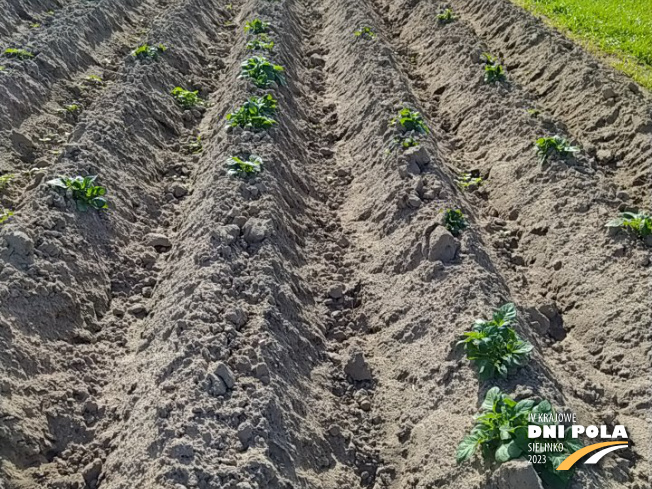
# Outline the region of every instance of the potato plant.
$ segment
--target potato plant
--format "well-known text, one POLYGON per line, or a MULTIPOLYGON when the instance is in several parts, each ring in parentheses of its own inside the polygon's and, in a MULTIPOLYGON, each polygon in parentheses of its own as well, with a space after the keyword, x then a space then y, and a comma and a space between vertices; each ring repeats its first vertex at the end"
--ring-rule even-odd
POLYGON ((150 59, 154 60, 158 59, 160 55, 164 53, 168 48, 162 44, 154 45, 144 44, 134 50, 131 54, 134 58, 141 60, 145 60, 150 59))
POLYGON ((606 227, 615 228, 622 228, 640 238, 645 238, 648 236, 652 235, 652 216, 643 212, 622 212, 619 217, 610 221, 606 225, 606 227))
POLYGON ((183 109, 188 110, 193 108, 199 105, 203 105, 203 101, 198 95, 198 91, 192 91, 186 90, 181 87, 175 87, 171 92, 171 94, 175 100, 183 109))
POLYGON ((3 54, 5 56, 3 57, 16 59, 21 60, 25 60, 33 58, 37 55, 36 54, 28 50, 20 48, 6 48, 3 54))
POLYGON ((449 232, 454 236, 458 236, 461 232, 468 227, 468 222, 465 215, 463 214, 461 210, 447 209, 444 214, 444 225, 449 232))
POLYGON ((262 171, 263 161, 260 157, 251 154, 248 159, 244 160, 236 156, 229 157, 226 163, 228 168, 227 175, 245 178, 256 175, 262 171))
POLYGON ((191 154, 198 154, 202 152, 203 152, 203 143, 201 139, 201 136, 197 136, 194 140, 192 140, 188 143, 186 147, 188 152, 191 154))
POLYGON ((74 115, 76 115, 80 113, 82 109, 81 105, 77 103, 70 103, 72 104, 68 104, 64 105, 64 110, 68 113, 74 115))
POLYGON ((409 132, 407 133, 398 135, 394 137, 391 141, 389 145, 389 150, 392 150, 398 148, 405 150, 412 147, 416 147, 419 145, 418 136, 413 132, 409 132))
POLYGON ((426 134, 430 132, 430 130, 424 122, 420 113, 404 107, 398 114, 398 115, 390 120, 390 125, 398 127, 401 131, 403 133, 413 132, 417 134, 426 134))
POLYGON ((14 214, 15 213, 11 211, 0 206, 0 225, 1 225, 8 221, 14 214))
POLYGON ((516 402, 497 387, 493 387, 488 391, 480 408, 480 413, 476 415, 470 434, 465 437, 459 445, 456 452, 456 462, 460 464, 472 458, 476 451, 480 449, 485 460, 499 464, 528 455, 545 455, 545 463, 534 465, 541 478, 552 487, 566 487, 569 483, 574 471, 557 471, 556 469, 568 455, 582 448, 581 442, 570 437, 568 431, 563 439, 556 440, 564 446, 564 452, 533 451, 528 444, 533 442, 528 437, 528 424, 542 425, 547 424, 541 416, 555 415, 552 406, 547 400, 537 402, 527 399, 516 402), (529 419, 532 414, 535 420, 529 419))
POLYGON ((253 20, 246 22, 244 29, 245 33, 255 35, 264 34, 269 32, 270 23, 263 21, 259 19, 253 19, 253 20))
POLYGON ((105 83, 101 77, 97 75, 91 74, 92 75, 88 75, 85 79, 85 81, 88 85, 97 86, 104 86, 105 83))
POLYGON ((249 41, 246 46, 247 50, 254 51, 263 51, 272 52, 274 48, 275 43, 271 40, 267 34, 262 33, 257 35, 256 35, 254 39, 249 41))
POLYGON ((276 113, 278 101, 269 94, 261 97, 253 97, 247 100, 240 108, 226 115, 227 127, 240 127, 245 129, 262 130, 269 129, 278 122, 271 117, 276 113))
POLYGON ((437 16, 438 21, 443 24, 449 23, 455 20, 455 16, 453 12, 450 8, 447 8, 444 10, 439 14, 437 16))
POLYGON ((54 179, 47 182, 48 185, 63 194, 75 200, 78 210, 85 211, 89 208, 93 208, 97 210, 107 209, 108 205, 106 200, 103 196, 107 193, 105 188, 94 184, 98 176, 89 176, 85 177, 77 176, 72 178, 64 177, 54 179))
POLYGON ((372 27, 364 26, 354 32, 354 36, 357 38, 368 40, 372 40, 376 38, 376 33, 370 28, 372 27))
POLYGON ((460 173, 457 179, 457 184, 460 188, 464 190, 468 189, 473 186, 478 187, 483 184, 483 178, 478 175, 477 172, 464 172, 460 173))
POLYGON ((15 177, 15 175, 13 174, 3 174, 5 175, 0 175, 0 191, 4 190, 8 187, 11 182, 15 177))
POLYGON ((527 110, 528 115, 533 118, 538 118, 540 114, 541 116, 541 112, 539 109, 535 108, 531 108, 527 110))
POLYGON ((240 78, 247 79, 251 81, 257 88, 264 88, 268 87, 274 82, 281 86, 285 83, 284 76, 284 68, 279 65, 275 65, 269 62, 265 57, 259 56, 254 56, 241 63, 241 71, 240 78))
POLYGON ((464 333, 464 338, 458 344, 464 345, 467 358, 477 367, 479 376, 482 381, 497 377, 505 378, 509 374, 528 362, 533 347, 529 342, 522 340, 511 326, 516 320, 516 310, 514 304, 508 303, 495 311, 490 321, 479 319, 475 321, 472 331, 464 333))
POLYGON ((581 150, 577 147, 573 146, 564 138, 558 135, 551 137, 543 137, 536 140, 535 145, 535 149, 536 153, 539 158, 541 163, 545 163, 549 157, 556 154, 558 157, 564 158, 581 150))
POLYGON ((485 72, 484 77, 484 81, 488 83, 502 82, 506 79, 505 68, 499 63, 497 58, 487 53, 482 54, 482 59, 485 63, 484 70, 485 72))

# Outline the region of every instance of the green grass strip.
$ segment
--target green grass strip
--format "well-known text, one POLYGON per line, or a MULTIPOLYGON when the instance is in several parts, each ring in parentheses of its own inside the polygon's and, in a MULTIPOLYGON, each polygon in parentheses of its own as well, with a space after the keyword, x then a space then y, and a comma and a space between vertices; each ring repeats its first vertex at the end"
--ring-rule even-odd
POLYGON ((647 89, 652 90, 652 2, 648 0, 511 0, 515 3, 536 14, 545 16, 550 23, 595 54, 607 55, 607 59, 612 66, 626 73, 647 89))

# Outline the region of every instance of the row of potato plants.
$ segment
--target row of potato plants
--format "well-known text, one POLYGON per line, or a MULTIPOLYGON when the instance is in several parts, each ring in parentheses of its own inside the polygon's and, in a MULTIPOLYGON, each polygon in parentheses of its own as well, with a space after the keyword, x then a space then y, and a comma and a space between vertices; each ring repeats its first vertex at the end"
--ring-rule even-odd
MULTIPOLYGON (((259 19, 254 19, 245 23, 244 30, 249 38, 246 47, 253 55, 242 63, 240 77, 249 80, 256 88, 267 88, 285 84, 284 68, 269 61, 264 55, 273 53, 275 43, 270 37, 270 23, 259 19)), ((227 115, 227 124, 231 127, 238 127, 248 130, 266 130, 278 124, 274 117, 278 107, 278 101, 269 95, 251 97, 235 111, 227 115)), ((48 181, 49 185, 75 200, 80 211, 92 208, 99 210, 107 209, 106 189, 95 184, 97 176, 77 176, 73 177, 61 177, 48 181)), ((419 137, 429 132, 419 113, 405 107, 391 123, 401 129, 390 145, 390 149, 397 147, 405 149, 419 145, 419 137)), ((608 222, 605 226, 622 228, 641 238, 652 236, 652 216, 645 212, 628 211, 621 213, 619 217, 608 222)), ((565 158, 581 150, 573 146, 563 137, 556 135, 549 137, 542 137, 535 141, 535 149, 541 163, 546 163, 551 156, 565 158)), ((242 176, 255 175, 262 170, 263 160, 254 154, 244 158, 233 156, 227 160, 228 174, 242 176)), ((506 82, 506 72, 495 56, 485 53, 483 57, 486 83, 506 82)), ((185 111, 204 104, 197 91, 191 91, 177 86, 172 89, 171 95, 185 111)), ((164 44, 143 44, 130 53, 136 59, 142 61, 155 61, 168 50, 164 44)), ((460 209, 446 209, 444 216, 444 224, 452 234, 457 235, 469 225, 460 209)), ((22 61, 34 58, 39 53, 20 48, 9 48, 2 52, 4 56, 22 61)), ((462 173, 457 181, 461 188, 467 188, 471 185, 482 185, 482 179, 469 173, 462 173)), ((370 26, 364 26, 354 32, 356 39, 375 40, 376 34, 370 26)), ((448 7, 438 15, 438 22, 445 24, 455 21, 457 17, 448 7)), ((201 137, 197 138, 187 146, 191 153, 202 152, 201 137)), ((13 212, 0 207, 0 225, 13 217, 13 212)), ((77 114, 81 108, 78 104, 71 104, 65 107, 66 112, 77 114)), ((102 83, 101 78, 92 75, 86 79, 91 83, 102 83)))
MULTIPOLYGON (((567 488, 573 476, 573 471, 556 471, 557 467, 572 453, 582 448, 582 442, 570 436, 570 428, 566 429, 563 439, 559 440, 564 451, 546 451, 545 444, 535 444, 528 437, 528 424, 554 424, 554 409, 548 400, 523 399, 518 402, 495 386, 487 391, 470 433, 459 444, 456 454, 457 463, 462 463, 472 458, 478 450, 488 462, 504 463, 509 460, 527 456, 534 456, 545 463, 533 465, 541 477, 550 487, 567 488)), ((481 381, 507 377, 528 363, 534 347, 531 343, 522 339, 513 327, 516 323, 516 308, 511 302, 497 309, 490 320, 478 319, 457 345, 463 345, 467 358, 475 367, 481 381)), ((541 164, 546 164, 551 157, 565 159, 582 150, 561 136, 543 136, 535 141, 534 148, 541 164)), ((652 235, 652 217, 644 212, 622 212, 618 218, 608 222, 605 226, 623 228, 641 239, 652 235)), ((485 52, 481 57, 484 64, 484 82, 491 84, 507 82, 506 70, 497 58, 485 52)), ((462 189, 482 185, 483 181, 478 174, 463 173, 457 181, 462 189)), ((449 8, 438 15, 440 23, 451 23, 456 17, 449 8)), ((532 108, 529 112, 534 118, 539 112, 532 108)))

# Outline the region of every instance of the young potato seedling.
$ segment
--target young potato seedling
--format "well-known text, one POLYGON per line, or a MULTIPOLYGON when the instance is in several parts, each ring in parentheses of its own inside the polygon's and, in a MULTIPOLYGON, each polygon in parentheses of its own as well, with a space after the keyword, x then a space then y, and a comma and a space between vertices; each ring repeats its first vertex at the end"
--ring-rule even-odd
POLYGON ((430 131, 423 120, 421 114, 408 108, 403 108, 398 114, 397 116, 390 120, 390 125, 394 126, 398 126, 403 133, 413 132, 419 134, 428 134, 430 131))
POLYGON ((11 211, 2 207, 0 207, 0 225, 4 224, 7 221, 15 214, 11 211))
POLYGON ((439 22, 444 24, 449 23, 455 20, 455 16, 450 8, 446 8, 444 11, 437 15, 437 18, 439 22))
POLYGON ((86 211, 89 207, 97 210, 109 208, 107 202, 103 196, 107 193, 104 187, 94 185, 97 176, 88 176, 86 177, 79 176, 71 178, 63 177, 54 179, 47 182, 49 186, 75 200, 79 211, 86 211))
POLYGON ((73 103, 71 104, 64 105, 64 107, 65 111, 70 114, 75 115, 81 112, 81 107, 78 103, 73 103))
POLYGON ((147 44, 143 44, 134 50, 131 55, 137 59, 142 60, 150 59, 155 60, 163 53, 167 50, 167 47, 162 44, 159 44, 155 46, 147 44))
POLYGON ((545 163, 551 155, 556 154, 560 157, 563 158, 567 156, 580 151, 578 147, 573 146, 565 139, 560 136, 556 135, 552 137, 543 137, 538 139, 535 143, 535 149, 537 156, 539 156, 541 163, 545 163))
POLYGON ((277 107, 277 101, 270 94, 262 97, 253 97, 247 100, 239 109, 234 112, 227 114, 227 126, 232 127, 240 127, 245 129, 262 130, 269 129, 278 122, 271 117, 275 114, 277 107))
POLYGON ((528 362, 533 347, 529 342, 522 340, 511 326, 516 317, 516 310, 514 304, 510 303, 504 305, 494 313, 490 321, 479 319, 475 321, 472 331, 464 333, 464 337, 458 344, 464 345, 467 358, 474 363, 478 369, 478 373, 481 380, 486 380, 498 377, 505 378, 511 372, 524 365, 528 362))
POLYGON ((226 163, 228 168, 227 175, 234 176, 245 178, 256 175, 262 171, 263 160, 259 157, 254 155, 250 155, 247 161, 235 156, 229 157, 226 163))
POLYGON ((541 113, 542 112, 538 109, 534 108, 529 108, 531 109, 527 109, 527 114, 534 118, 538 118, 538 117, 541 113))
POLYGON ((268 87, 275 82, 279 85, 283 85, 285 82, 283 74, 284 70, 283 66, 271 64, 265 57, 259 56, 254 56, 241 63, 241 71, 240 78, 249 79, 257 88, 264 88, 268 87))
POLYGON ((449 232, 454 236, 458 236, 462 231, 468 227, 468 222, 465 217, 461 210, 447 209, 444 215, 444 225, 449 232))
POLYGON ((458 186, 462 189, 468 189, 473 186, 478 187, 483 184, 483 178, 478 175, 477 173, 473 172, 464 172, 459 174, 457 181, 458 186))
POLYGON ((104 86, 104 82, 100 76, 92 74, 93 75, 90 75, 85 78, 85 82, 90 85, 99 86, 104 86))
POLYGON ((270 25, 270 22, 265 22, 259 19, 253 19, 253 20, 246 22, 244 29, 245 33, 256 35, 259 34, 268 33, 270 25))
POLYGON ((499 63, 497 58, 487 53, 482 54, 482 59, 485 63, 484 70, 485 70, 484 81, 487 83, 503 82, 506 78, 504 67, 499 63))
POLYGON ((474 417, 474 424, 470 434, 465 437, 459 445, 456 452, 456 462, 460 464, 472 458, 479 447, 486 461, 501 463, 529 455, 542 455, 541 460, 545 459, 545 463, 533 464, 541 478, 552 487, 562 488, 569 484, 573 471, 557 471, 556 469, 568 455, 582 448, 582 442, 570 437, 570 426, 566 431, 564 438, 555 440, 563 446, 563 452, 534 451, 530 444, 534 445, 533 440, 528 438, 528 425, 539 425, 552 424, 545 421, 547 416, 554 416, 555 412, 549 401, 545 400, 537 403, 533 400, 525 399, 517 402, 502 392, 499 387, 493 387, 487 393, 478 414, 474 417))
POLYGON ((194 154, 198 154, 202 152, 203 152, 203 144, 201 138, 201 136, 197 136, 195 140, 190 141, 187 146, 187 149, 189 153, 194 154))
POLYGON ((615 228, 620 228, 624 229, 640 238, 645 238, 648 236, 652 235, 652 216, 643 212, 636 213, 634 212, 622 212, 619 217, 610 221, 606 225, 606 227, 615 228))
POLYGON ((498 64, 498 58, 486 52, 481 54, 481 60, 487 65, 491 65, 498 64))
POLYGON ((485 65, 484 70, 485 68, 485 73, 484 78, 485 82, 490 83, 501 82, 506 80, 505 71, 502 65, 485 65))
POLYGON ((416 147, 419 145, 418 136, 414 131, 410 131, 410 132, 403 134, 398 135, 393 138, 389 145, 389 151, 398 148, 405 150, 411 147, 416 147))
POLYGON ((17 48, 19 49, 13 48, 7 48, 4 52, 4 57, 16 59, 21 60, 25 60, 33 58, 37 55, 36 54, 28 50, 17 48))
POLYGON ((175 87, 171 92, 171 94, 179 105, 184 109, 187 110, 191 109, 199 105, 203 105, 203 101, 198 95, 198 91, 189 91, 184 89, 180 87, 175 87))
POLYGON ((375 39, 376 35, 376 33, 370 28, 372 27, 364 26, 354 32, 354 36, 357 38, 363 38, 361 39, 371 40, 375 39))
POLYGON ((262 33, 257 35, 254 39, 248 42, 246 46, 247 50, 254 51, 265 51, 272 52, 275 44, 269 37, 267 34, 262 33))
POLYGON ((16 175, 12 174, 6 174, 0 176, 0 191, 5 190, 9 185, 16 175))

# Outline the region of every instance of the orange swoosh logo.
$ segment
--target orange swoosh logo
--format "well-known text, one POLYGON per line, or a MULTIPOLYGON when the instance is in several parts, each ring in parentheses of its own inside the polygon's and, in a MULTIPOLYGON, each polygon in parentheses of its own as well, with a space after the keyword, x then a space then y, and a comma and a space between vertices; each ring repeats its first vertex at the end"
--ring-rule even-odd
POLYGON ((607 447, 617 445, 629 445, 629 441, 617 441, 615 442, 605 442, 593 444, 585 447, 577 451, 570 455, 558 466, 556 470, 567 470, 571 469, 576 462, 586 455, 597 450, 607 447))

